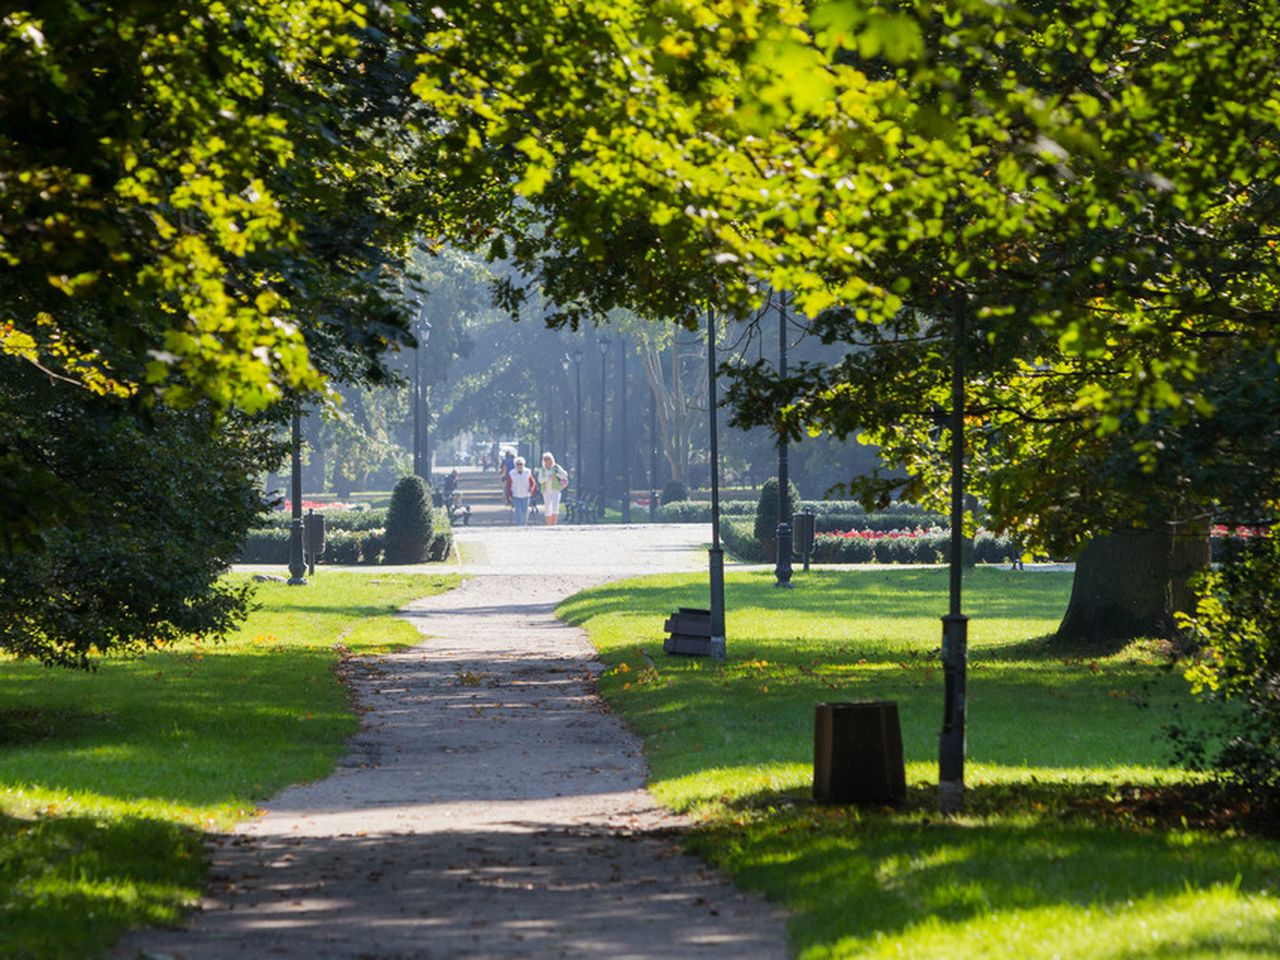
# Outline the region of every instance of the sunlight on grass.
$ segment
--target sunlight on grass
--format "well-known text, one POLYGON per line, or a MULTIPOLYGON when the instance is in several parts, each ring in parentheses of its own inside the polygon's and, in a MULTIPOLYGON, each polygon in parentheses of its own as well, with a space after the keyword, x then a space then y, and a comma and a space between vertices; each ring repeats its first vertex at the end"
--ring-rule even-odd
POLYGON ((262 606, 236 635, 221 645, 191 641, 142 658, 109 658, 92 674, 53 670, 0 657, 0 888, 6 892, 0 927, 6 957, 83 957, 110 944, 127 926, 172 922, 202 889, 206 864, 200 831, 223 830, 255 813, 256 803, 289 784, 326 776, 358 724, 335 668, 342 654, 379 654, 422 641, 416 627, 391 615, 408 601, 453 587, 458 576, 325 573, 305 589, 262 583, 256 596, 262 606))
POLYGON ((690 840, 695 851, 791 909, 793 942, 802 957, 1061 958, 1258 957, 1280 943, 1280 846, 1271 840, 1163 827, 1124 805, 1134 787, 1185 783, 1194 778, 1170 765, 1161 727, 1173 716, 1196 717, 1184 683, 1149 647, 1138 643, 1111 657, 1065 655, 1046 642, 1064 610, 1071 575, 978 570, 966 576, 966 610, 972 618, 968 721, 968 814, 948 821, 933 814, 942 701, 939 616, 946 611, 946 572, 903 569, 798 574, 796 591, 778 591, 767 572, 733 573, 726 584, 728 661, 722 664, 662 654, 662 621, 677 606, 705 606, 705 578, 685 575, 636 579, 587 591, 563 603, 559 615, 586 628, 608 666, 600 691, 644 739, 655 795, 666 805, 692 813, 703 825, 690 840), (903 810, 815 806, 811 796, 814 704, 853 699, 889 699, 900 706, 910 796, 903 810))

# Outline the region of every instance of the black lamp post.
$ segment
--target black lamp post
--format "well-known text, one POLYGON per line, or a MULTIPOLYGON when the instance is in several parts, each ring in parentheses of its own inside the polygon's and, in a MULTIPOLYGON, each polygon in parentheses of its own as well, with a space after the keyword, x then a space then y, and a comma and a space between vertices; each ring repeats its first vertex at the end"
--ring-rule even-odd
POLYGON ((306 585, 306 562, 304 552, 304 525, 302 509, 302 482, 300 449, 301 445, 301 423, 300 410, 295 409, 292 417, 291 456, 291 507, 289 581, 289 585, 306 585))
POLYGON ((967 661, 967 619, 961 611, 964 485, 965 315, 963 305, 955 313, 951 425, 951 517, 949 614, 943 618, 942 658, 944 674, 944 715, 939 748, 939 811, 945 813, 959 812, 964 807, 965 714, 965 696, 967 661))
POLYGON ((628 440, 629 425, 627 379, 627 354, 626 343, 620 340, 620 372, 619 387, 621 394, 621 424, 618 430, 622 472, 622 523, 627 524, 631 523, 630 463, 631 458, 628 440))
POLYGON ((575 477, 572 482, 581 485, 583 481, 582 466, 582 399, 581 366, 585 354, 580 346, 572 351, 572 358, 575 368, 575 396, 576 406, 575 429, 575 477))
POLYGON ((598 492, 598 507, 601 517, 604 512, 604 503, 607 489, 606 454, 606 390, 607 356, 609 341, 607 337, 602 336, 597 340, 601 358, 600 405, 600 416, 598 474, 599 479, 598 492))
POLYGON ((414 352, 413 397, 412 413, 413 425, 413 475, 425 477, 424 468, 429 471, 430 457, 427 442, 426 416, 423 407, 425 403, 425 386, 422 368, 423 353, 429 338, 431 326, 426 319, 426 301, 418 299, 418 315, 414 325, 414 332, 418 342, 414 352))
MULTIPOLYGON (((775 587, 791 589, 792 565, 791 560, 793 545, 790 510, 794 505, 789 504, 788 442, 785 434, 780 434, 778 442, 778 521, 776 529, 775 587)), ((785 294, 781 294, 779 302, 779 354, 778 369, 780 377, 785 377, 787 370, 787 329, 785 302, 785 294)))
POLYGON ((712 527, 712 545, 709 551, 710 611, 710 653, 713 659, 726 659, 724 581, 724 552, 721 546, 719 529, 720 515, 718 474, 717 386, 714 309, 708 303, 707 320, 709 389, 708 394, 709 418, 709 438, 712 527))
POLYGON ((658 434, 657 395, 656 390, 651 388, 650 403, 650 467, 649 471, 650 491, 649 517, 651 522, 656 522, 657 518, 658 498, 658 434))

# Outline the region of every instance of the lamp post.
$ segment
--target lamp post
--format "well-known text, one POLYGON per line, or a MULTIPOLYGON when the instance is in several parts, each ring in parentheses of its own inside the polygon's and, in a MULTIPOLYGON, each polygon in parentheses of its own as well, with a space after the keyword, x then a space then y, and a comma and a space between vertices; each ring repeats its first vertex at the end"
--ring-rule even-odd
POLYGON ((600 416, 598 474, 599 479, 598 492, 598 509, 602 517, 604 512, 604 502, 607 488, 606 457, 606 390, 607 356, 609 345, 608 337, 602 336, 597 340, 601 358, 600 405, 600 416))
POLYGON ((719 529, 720 513, 718 475, 717 399, 717 384, 714 310, 708 302, 707 313, 707 346, 709 385, 708 395, 709 417, 709 437, 712 526, 712 546, 709 551, 710 611, 710 651, 712 658, 722 660, 726 657, 724 583, 724 552, 721 546, 719 529))
POLYGON ((302 483, 300 450, 301 444, 301 422, 300 409, 295 408, 292 418, 291 431, 291 502, 289 585, 306 585, 306 563, 304 553, 304 525, 302 509, 302 483))
POLYGON ((418 342, 414 352, 413 403, 412 415, 413 421, 413 475, 429 479, 423 470, 430 471, 430 457, 428 439, 427 411, 423 409, 425 405, 425 385, 422 367, 424 349, 428 343, 432 325, 426 318, 426 302, 422 299, 417 299, 418 313, 414 326, 414 332, 418 342))
POLYGON ((939 811, 945 813, 959 812, 964 807, 965 714, 965 697, 967 658, 967 618, 961 612, 964 486, 965 306, 957 306, 955 313, 951 424, 951 513, 949 614, 943 618, 942 658, 944 674, 944 715, 939 744, 939 811))
POLYGON ((584 356, 583 348, 579 347, 573 350, 572 357, 575 368, 575 395, 576 407, 575 430, 575 482, 582 485, 582 397, 581 366, 584 356))
MULTIPOLYGON (((788 443, 785 433, 780 433, 778 443, 778 521, 776 529, 775 587, 791 589, 792 565, 791 559, 793 546, 790 510, 794 505, 789 504, 788 443)), ((780 377, 785 377, 787 370, 787 329, 785 302, 785 294, 781 294, 778 307, 779 321, 779 352, 778 371, 780 377)))
MULTIPOLYGON (((570 456, 569 441, 568 404, 562 404, 561 430, 560 437, 563 442, 559 449, 563 462, 567 464, 570 456)), ((572 365, 572 360, 567 352, 561 359, 561 365, 567 381, 569 371, 572 365)))
POLYGON ((657 395, 656 390, 651 387, 650 404, 650 467, 649 471, 650 491, 649 517, 651 522, 656 522, 657 518, 658 498, 658 436, 657 395))
POLYGON ((620 340, 620 371, 619 388, 621 392, 621 425, 618 431, 620 440, 619 445, 622 470, 622 523, 627 524, 631 523, 630 463, 631 458, 628 442, 629 422, 627 388, 627 354, 626 343, 620 340))

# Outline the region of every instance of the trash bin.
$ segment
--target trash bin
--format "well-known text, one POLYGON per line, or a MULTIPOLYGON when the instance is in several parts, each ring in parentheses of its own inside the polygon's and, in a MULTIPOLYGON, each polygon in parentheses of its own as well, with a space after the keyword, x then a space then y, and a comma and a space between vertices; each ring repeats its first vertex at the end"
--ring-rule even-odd
POLYGON ((816 801, 843 803, 898 803, 906 798, 905 768, 899 716, 896 701, 856 701, 852 702, 817 704, 815 715, 815 741, 813 794, 816 801))
POLYGON ((304 518, 304 551, 306 555, 311 575, 315 574, 315 565, 318 558, 325 550, 325 517, 321 514, 316 514, 312 508, 304 518))
POLYGON ((804 570, 808 571, 816 533, 816 518, 811 510, 807 509, 803 512, 793 514, 792 520, 793 542, 793 549, 803 558, 804 570))

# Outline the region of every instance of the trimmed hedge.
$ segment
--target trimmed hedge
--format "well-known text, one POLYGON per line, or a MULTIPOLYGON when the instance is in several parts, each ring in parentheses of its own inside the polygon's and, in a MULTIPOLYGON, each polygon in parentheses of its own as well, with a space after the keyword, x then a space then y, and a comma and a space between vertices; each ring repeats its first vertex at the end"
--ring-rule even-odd
POLYGON ((429 560, 438 562, 449 559, 452 551, 453 539, 453 531, 447 508, 433 508, 432 514, 433 528, 433 537, 429 552, 429 560))
MULTIPOLYGON (((813 561, 819 563, 947 563, 950 558, 950 532, 943 530, 912 537, 897 537, 851 538, 820 535, 815 538, 813 561)), ((1009 563, 1018 553, 1009 538, 982 531, 965 550, 972 550, 972 563, 1009 563)))
POLYGON ((754 519, 749 517, 722 516, 720 523, 720 536, 724 549, 733 556, 744 561, 757 562, 760 558, 760 545, 753 535, 754 519))
MULTIPOLYGON (((755 512, 754 535, 758 541, 774 538, 780 521, 778 508, 779 482, 777 478, 770 478, 762 485, 755 512)), ((791 516, 800 510, 803 501, 794 483, 788 481, 785 511, 788 523, 791 516)))
MULTIPOLYGON (((326 533, 331 531, 380 530, 385 528, 387 511, 385 508, 375 509, 361 509, 347 508, 318 510, 315 512, 325 517, 326 533)), ((274 529, 289 530, 291 523, 291 514, 286 511, 275 511, 264 517, 258 529, 274 529)))
MULTIPOLYGON (((670 503, 664 503, 657 509, 657 522, 674 523, 711 523, 711 507, 710 502, 683 500, 670 503)), ((727 516, 754 516, 756 507, 752 501, 721 501, 721 518, 727 516)))
POLYGON ((288 564, 290 560, 290 530, 270 528, 250 530, 236 557, 236 561, 244 563, 288 564))

